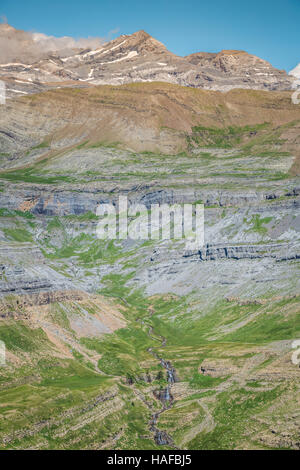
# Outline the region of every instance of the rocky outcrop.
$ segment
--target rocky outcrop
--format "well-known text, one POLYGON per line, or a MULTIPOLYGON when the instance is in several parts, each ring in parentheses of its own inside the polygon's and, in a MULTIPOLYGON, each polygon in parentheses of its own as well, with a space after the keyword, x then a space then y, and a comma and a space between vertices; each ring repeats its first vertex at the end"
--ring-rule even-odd
MULTIPOLYGON (((0 279, 0 297, 11 295, 27 295, 27 294, 39 296, 41 293, 47 297, 50 291, 65 290, 72 288, 72 283, 66 278, 61 275, 59 275, 53 270, 49 269, 44 265, 40 263, 33 265, 32 268, 28 267, 23 267, 17 264, 13 266, 13 257, 10 264, 1 264, 0 279)), ((13 256, 17 256, 17 252, 14 252, 13 256)), ((16 258, 16 262, 18 263, 18 258, 16 258)))
POLYGON ((6 298, 2 298, 0 302, 0 318, 7 318, 12 317, 16 318, 20 316, 24 315, 24 308, 31 307, 37 305, 47 305, 51 303, 57 302, 72 301, 79 301, 83 299, 84 295, 79 291, 63 291, 41 292, 36 293, 27 295, 17 296, 6 298))
POLYGON ((204 248, 196 251, 190 250, 185 251, 184 256, 185 258, 196 256, 202 261, 213 261, 221 259, 233 259, 237 260, 244 259, 254 259, 267 257, 280 259, 281 261, 287 257, 280 255, 280 251, 283 247, 287 249, 286 245, 282 244, 241 245, 232 246, 234 245, 213 245, 207 244, 204 248))

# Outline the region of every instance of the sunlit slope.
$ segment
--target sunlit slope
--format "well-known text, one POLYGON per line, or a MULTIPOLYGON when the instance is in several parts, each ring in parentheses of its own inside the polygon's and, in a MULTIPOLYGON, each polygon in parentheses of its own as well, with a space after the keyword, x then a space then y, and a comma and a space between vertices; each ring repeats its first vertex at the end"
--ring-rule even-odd
POLYGON ((113 143, 135 150, 159 151, 163 153, 175 153, 188 147, 187 137, 192 136, 194 127, 219 128, 252 126, 269 122, 273 128, 300 119, 300 107, 293 104, 289 92, 268 92, 249 90, 235 90, 225 93, 210 91, 160 83, 139 83, 121 86, 100 86, 89 89, 62 89, 24 97, 14 101, 9 100, 0 117, 1 135, 1 153, 10 155, 20 151, 29 150, 34 146, 36 150, 53 151, 85 143, 94 144, 98 142, 113 143))

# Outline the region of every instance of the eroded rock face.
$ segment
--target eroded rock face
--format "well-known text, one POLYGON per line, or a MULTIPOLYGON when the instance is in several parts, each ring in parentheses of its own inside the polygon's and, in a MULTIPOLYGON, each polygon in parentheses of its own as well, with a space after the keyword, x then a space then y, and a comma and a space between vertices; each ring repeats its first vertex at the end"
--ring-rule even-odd
POLYGON ((219 245, 214 246, 209 244, 198 251, 186 251, 184 255, 186 257, 199 257, 200 260, 205 261, 214 261, 220 259, 231 259, 238 260, 247 258, 250 259, 275 258, 277 262, 290 259, 300 259, 300 254, 299 247, 295 246, 288 246, 285 244, 277 244, 251 245, 225 246, 219 245))
MULTIPOLYGON (((48 305, 57 302, 78 301, 83 300, 84 296, 81 292, 76 290, 70 291, 65 290, 61 291, 46 291, 38 290, 40 292, 21 295, 16 295, 7 299, 6 297, 2 297, 0 303, 0 314, 1 318, 7 318, 11 317, 16 318, 20 318, 23 316, 30 317, 27 310, 23 310, 38 305, 48 305)), ((11 290, 9 293, 12 294, 11 290)))
POLYGON ((12 243, 5 246, 2 242, 0 252, 1 259, 0 274, 0 297, 11 295, 32 295, 40 299, 41 304, 48 303, 47 298, 50 302, 49 292, 60 290, 65 290, 74 289, 71 281, 46 265, 46 261, 40 250, 28 243, 21 249, 20 245, 16 243, 12 243))

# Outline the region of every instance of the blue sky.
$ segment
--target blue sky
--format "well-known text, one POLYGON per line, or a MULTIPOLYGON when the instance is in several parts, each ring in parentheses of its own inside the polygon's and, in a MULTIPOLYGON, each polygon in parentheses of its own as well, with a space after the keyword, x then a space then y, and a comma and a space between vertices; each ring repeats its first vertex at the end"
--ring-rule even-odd
POLYGON ((182 56, 199 51, 215 52, 224 49, 242 49, 268 60, 276 67, 289 70, 296 66, 300 61, 300 0, 253 0, 246 2, 242 0, 175 0, 171 1, 163 0, 113 0, 109 1, 93 0, 53 0, 42 2, 38 0, 0 0, 0 15, 6 16, 9 24, 19 29, 42 32, 49 35, 81 37, 96 36, 113 38, 121 34, 128 34, 143 29, 166 45, 169 50, 182 56))

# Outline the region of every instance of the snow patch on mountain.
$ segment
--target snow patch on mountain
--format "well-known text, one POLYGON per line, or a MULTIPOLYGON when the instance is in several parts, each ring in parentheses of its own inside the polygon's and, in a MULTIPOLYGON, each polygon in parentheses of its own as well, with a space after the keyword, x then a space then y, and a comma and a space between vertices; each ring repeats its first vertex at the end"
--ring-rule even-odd
POLYGON ((102 62, 100 63, 101 65, 113 63, 123 61, 134 57, 138 55, 138 52, 136 51, 130 51, 127 55, 121 58, 113 60, 113 61, 102 62))

